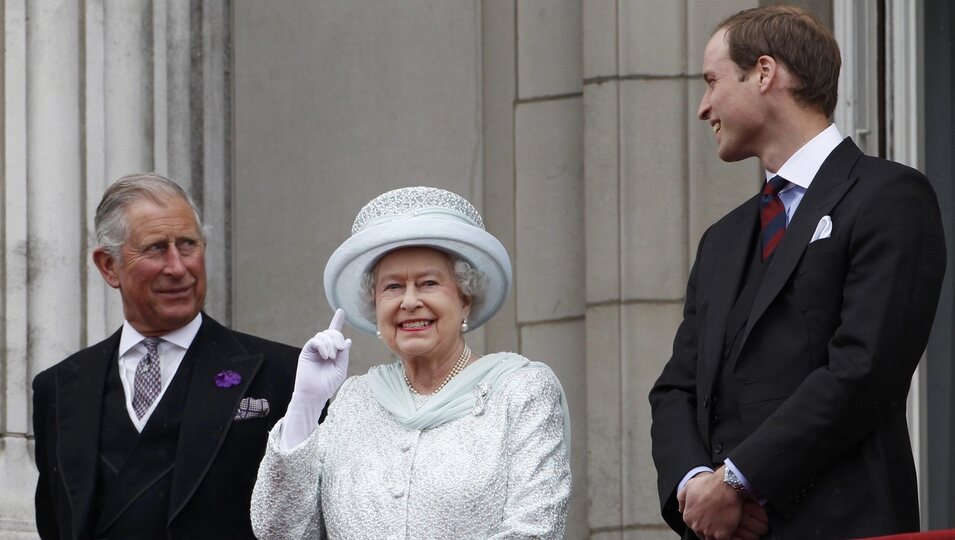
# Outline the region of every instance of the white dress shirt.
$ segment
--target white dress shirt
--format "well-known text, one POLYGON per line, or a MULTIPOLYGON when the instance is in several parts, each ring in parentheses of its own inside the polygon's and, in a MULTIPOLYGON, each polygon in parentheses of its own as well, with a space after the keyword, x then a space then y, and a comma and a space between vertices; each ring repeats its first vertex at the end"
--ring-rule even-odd
MULTIPOLYGON (((788 226, 812 181, 825 161, 836 147, 843 142, 843 137, 834 123, 818 134, 792 155, 776 173, 764 170, 766 182, 778 175, 790 182, 778 195, 786 210, 786 222, 788 226)), ((733 472, 751 495, 762 504, 766 503, 751 486, 743 473, 727 458, 724 462, 725 466, 733 472)), ((678 493, 683 490, 688 480, 701 472, 713 472, 712 468, 702 465, 690 470, 683 478, 678 487, 678 493)))
POLYGON ((137 417, 132 405, 136 369, 140 361, 146 356, 147 351, 143 341, 145 337, 132 327, 128 321, 124 321, 118 352, 118 361, 119 373, 125 396, 127 412, 136 430, 140 433, 158 404, 176 373, 186 352, 194 339, 201 325, 202 317, 200 312, 188 325, 160 337, 162 341, 157 346, 161 369, 161 388, 159 394, 141 418, 137 417))
POLYGON ((822 165, 834 149, 843 141, 843 137, 835 125, 831 124, 802 147, 788 159, 776 173, 765 170, 766 182, 778 175, 791 183, 778 194, 786 210, 787 227, 803 197, 822 165))

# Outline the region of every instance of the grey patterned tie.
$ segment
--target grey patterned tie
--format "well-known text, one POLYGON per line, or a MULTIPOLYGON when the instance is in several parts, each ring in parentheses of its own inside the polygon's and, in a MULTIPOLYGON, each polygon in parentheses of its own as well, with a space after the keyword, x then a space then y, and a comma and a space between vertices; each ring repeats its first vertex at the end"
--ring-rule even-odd
POLYGON ((133 408, 138 418, 142 418, 151 405, 159 394, 161 389, 161 369, 158 352, 158 345, 161 339, 149 336, 142 341, 147 350, 147 354, 139 363, 135 371, 134 393, 132 402, 133 408))

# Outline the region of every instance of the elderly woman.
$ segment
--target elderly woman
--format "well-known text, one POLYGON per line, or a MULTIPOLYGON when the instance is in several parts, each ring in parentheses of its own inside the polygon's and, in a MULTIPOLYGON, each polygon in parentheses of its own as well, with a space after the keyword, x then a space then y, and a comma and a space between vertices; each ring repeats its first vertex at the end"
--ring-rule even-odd
POLYGON ((259 538, 562 538, 570 489, 569 420, 562 388, 550 368, 511 352, 474 356, 465 341, 465 332, 481 326, 501 307, 511 285, 510 259, 500 242, 485 231, 481 217, 470 203, 453 193, 435 188, 415 187, 386 192, 368 203, 358 214, 350 237, 336 250, 326 266, 324 284, 330 304, 337 310, 330 326, 307 343, 300 357, 293 398, 285 418, 273 428, 253 495, 252 526, 259 538), (350 344, 340 332, 343 312, 352 326, 379 336, 400 361, 373 367, 366 375, 345 379, 350 344), (322 425, 316 425, 322 406, 338 390, 322 425))

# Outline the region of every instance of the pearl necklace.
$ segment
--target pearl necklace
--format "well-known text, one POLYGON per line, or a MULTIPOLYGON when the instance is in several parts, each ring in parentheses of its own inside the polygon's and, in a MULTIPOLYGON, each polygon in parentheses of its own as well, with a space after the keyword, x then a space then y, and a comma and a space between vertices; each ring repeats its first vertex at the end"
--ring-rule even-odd
MULTIPOLYGON (((460 356, 445 379, 437 389, 429 395, 434 395, 441 391, 443 388, 450 380, 464 369, 470 360, 471 352, 470 348, 465 344, 464 348, 460 356)), ((403 373, 405 381, 410 390, 414 395, 421 396, 422 394, 417 391, 410 381, 407 375, 407 370, 403 368, 403 373)))

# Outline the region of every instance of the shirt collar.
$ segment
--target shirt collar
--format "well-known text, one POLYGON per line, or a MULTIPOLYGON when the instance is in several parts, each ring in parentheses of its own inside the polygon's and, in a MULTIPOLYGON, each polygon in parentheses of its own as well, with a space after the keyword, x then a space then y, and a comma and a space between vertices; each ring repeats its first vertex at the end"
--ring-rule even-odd
POLYGON ((830 124, 827 128, 813 138, 790 157, 776 173, 765 170, 766 181, 779 174, 791 183, 802 188, 807 189, 823 164, 834 149, 842 142, 843 138, 835 124, 830 124))
MULTIPOLYGON (((188 349, 199 330, 202 322, 202 315, 200 312, 191 322, 184 326, 160 337, 164 340, 184 349, 188 349)), ((121 357, 134 347, 141 343, 145 337, 136 330, 129 322, 124 320, 119 347, 119 356, 121 357)))

